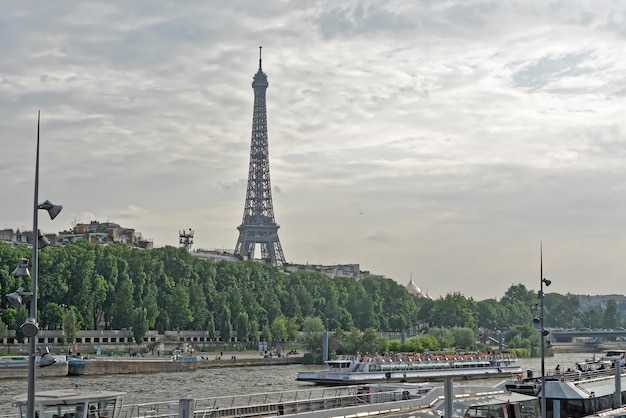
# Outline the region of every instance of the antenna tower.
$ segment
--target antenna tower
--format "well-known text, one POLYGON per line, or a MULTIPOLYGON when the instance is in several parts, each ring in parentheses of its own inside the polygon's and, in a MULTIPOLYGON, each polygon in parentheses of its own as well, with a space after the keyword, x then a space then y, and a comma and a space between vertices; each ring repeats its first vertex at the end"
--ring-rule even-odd
POLYGON ((249 170, 246 196, 242 224, 237 227, 240 233, 235 249, 235 254, 241 255, 246 259, 254 259, 256 243, 260 245, 261 257, 276 266, 281 266, 286 262, 278 236, 279 225, 275 222, 271 191, 269 163, 266 99, 266 92, 268 85, 267 75, 262 71, 261 47, 259 47, 259 68, 253 79, 254 101, 249 170))
POLYGON ((179 241, 180 245, 186 249, 189 252, 193 243, 194 232, 190 227, 187 231, 183 230, 182 229, 179 233, 179 241))

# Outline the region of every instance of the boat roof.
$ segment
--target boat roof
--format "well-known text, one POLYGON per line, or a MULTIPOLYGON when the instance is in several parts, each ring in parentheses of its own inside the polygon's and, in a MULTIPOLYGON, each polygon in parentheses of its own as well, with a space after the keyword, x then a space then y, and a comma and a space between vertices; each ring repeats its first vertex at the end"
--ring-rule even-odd
POLYGON ((457 405, 463 405, 469 408, 470 407, 478 405, 482 406, 489 405, 497 405, 509 403, 516 403, 525 401, 538 399, 537 397, 513 392, 506 392, 506 393, 482 396, 478 396, 465 399, 455 399, 454 402, 457 405))
MULTIPOLYGON (((126 392, 106 391, 86 391, 74 389, 65 389, 63 390, 56 390, 37 392, 35 395, 35 402, 47 404, 72 403, 78 403, 90 400, 111 399, 126 394, 126 392)), ((16 403, 27 403, 28 394, 21 394, 14 397, 13 400, 16 403)))
MULTIPOLYGON (((596 397, 607 396, 615 393, 615 379, 614 378, 610 379, 606 379, 587 382, 580 382, 577 386, 582 389, 589 393, 594 392, 596 397)), ((621 385, 624 384, 622 379, 621 385)))
POLYGON ((589 394, 577 387, 579 386, 569 382, 566 383, 555 381, 545 381, 545 391, 548 398, 559 399, 585 399, 589 398, 589 394))
MULTIPOLYGON (((615 378, 611 376, 584 381, 572 382, 545 381, 545 390, 548 398, 567 399, 588 399, 592 392, 598 397, 610 395, 615 393, 615 378)), ((626 376, 621 375, 621 384, 623 388, 626 383, 626 376)))

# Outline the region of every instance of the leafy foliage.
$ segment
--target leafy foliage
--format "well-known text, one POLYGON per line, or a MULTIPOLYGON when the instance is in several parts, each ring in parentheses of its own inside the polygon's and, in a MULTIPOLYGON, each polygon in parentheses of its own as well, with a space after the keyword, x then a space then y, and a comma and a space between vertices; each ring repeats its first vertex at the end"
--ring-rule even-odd
MULTIPOLYGON (((194 257, 184 249, 171 247, 146 250, 120 244, 98 245, 81 241, 67 246, 50 246, 39 251, 39 322, 42 327, 65 329, 68 343, 74 341, 76 329, 132 329, 138 342, 148 330, 206 330, 209 337, 228 341, 234 330, 239 341, 293 341, 300 339, 313 352, 321 350, 321 335, 326 329, 333 332, 329 342, 332 350, 345 353, 363 352, 440 350, 444 348, 469 349, 494 343, 486 337, 503 330, 505 343, 512 348, 535 351, 539 341, 537 329, 531 326, 534 313, 530 308, 539 301, 537 293, 521 284, 512 284, 500 300, 491 299, 476 301, 455 291, 437 299, 411 297, 403 286, 391 279, 375 277, 357 279, 345 277, 330 278, 322 274, 310 272, 283 273, 271 265, 252 261, 214 262, 194 257), (376 334, 382 331, 397 333, 408 330, 416 336, 405 342, 379 340, 376 334)), ((544 298, 546 327, 616 327, 622 325, 621 308, 611 300, 604 309, 580 311, 578 296, 549 293, 544 298)), ((20 257, 29 258, 31 251, 27 246, 13 247, 0 243, 0 300, 20 286, 30 289, 29 278, 15 278, 10 274, 20 257)), ((19 328, 28 315, 26 306, 17 309, 1 306, 0 327, 15 330, 18 341, 24 341, 19 328)))

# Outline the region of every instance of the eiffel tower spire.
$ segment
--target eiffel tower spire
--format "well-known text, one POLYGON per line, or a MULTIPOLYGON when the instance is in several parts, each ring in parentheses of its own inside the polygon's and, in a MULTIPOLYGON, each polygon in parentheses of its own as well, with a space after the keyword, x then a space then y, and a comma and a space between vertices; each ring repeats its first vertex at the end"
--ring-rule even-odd
POLYGON ((278 236, 279 225, 275 221, 272 201, 269 162, 266 104, 266 92, 268 85, 267 76, 262 69, 262 47, 259 47, 259 68, 253 79, 254 101, 250 158, 247 188, 242 224, 237 227, 240 233, 235 249, 235 254, 240 255, 247 259, 254 259, 256 243, 260 245, 261 257, 277 267, 286 263, 278 236))

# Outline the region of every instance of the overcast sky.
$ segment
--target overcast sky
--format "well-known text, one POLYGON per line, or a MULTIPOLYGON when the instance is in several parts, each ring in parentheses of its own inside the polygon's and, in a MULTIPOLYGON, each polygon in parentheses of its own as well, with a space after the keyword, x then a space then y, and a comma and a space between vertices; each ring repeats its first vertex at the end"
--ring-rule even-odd
POLYGON ((252 78, 258 67, 258 46, 263 45, 263 68, 270 80, 267 95, 270 164, 274 208, 283 250, 288 263, 354 264, 407 285, 409 278, 435 298, 455 291, 478 300, 501 296, 514 283, 538 290, 540 241, 543 245, 544 275, 554 281, 549 292, 585 294, 626 293, 626 121, 626 3, 615 1, 479 0, 457 1, 434 0, 184 1, 0 1, 0 192, 0 227, 31 229, 37 110, 42 114, 39 200, 63 204, 64 210, 55 221, 39 216, 43 232, 59 232, 80 222, 109 221, 136 229, 157 246, 178 245, 179 229, 195 229, 195 248, 234 249, 242 219, 248 171, 253 101, 252 78))

